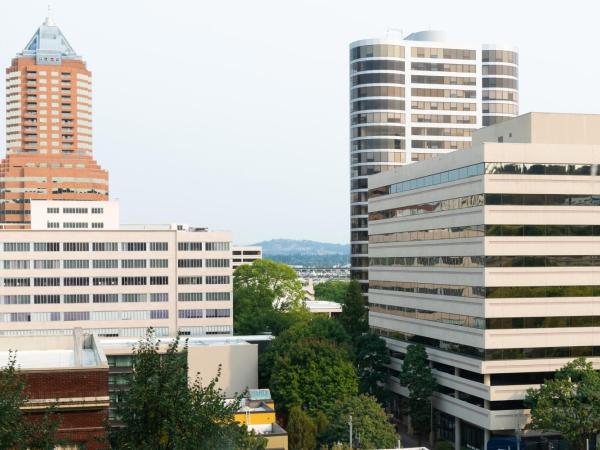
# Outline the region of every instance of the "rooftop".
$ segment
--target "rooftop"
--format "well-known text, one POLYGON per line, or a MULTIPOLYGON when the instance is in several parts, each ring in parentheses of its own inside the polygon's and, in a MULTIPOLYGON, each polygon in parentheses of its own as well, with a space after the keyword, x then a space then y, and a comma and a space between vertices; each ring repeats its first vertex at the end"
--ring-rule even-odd
POLYGON ((82 59, 76 53, 59 28, 53 21, 51 17, 47 17, 41 26, 37 30, 24 49, 18 56, 26 56, 37 57, 41 56, 58 57, 58 61, 52 61, 60 64, 60 59, 82 59))

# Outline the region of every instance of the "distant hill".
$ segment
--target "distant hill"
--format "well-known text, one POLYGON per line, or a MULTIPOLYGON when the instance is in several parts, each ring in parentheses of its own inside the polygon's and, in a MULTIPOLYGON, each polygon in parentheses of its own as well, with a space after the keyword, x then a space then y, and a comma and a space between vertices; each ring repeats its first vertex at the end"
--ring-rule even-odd
POLYGON ((286 263, 292 265, 299 265, 307 267, 321 267, 344 266, 350 263, 350 244, 337 244, 320 242, 308 240, 275 239, 254 244, 263 247, 263 257, 286 263))

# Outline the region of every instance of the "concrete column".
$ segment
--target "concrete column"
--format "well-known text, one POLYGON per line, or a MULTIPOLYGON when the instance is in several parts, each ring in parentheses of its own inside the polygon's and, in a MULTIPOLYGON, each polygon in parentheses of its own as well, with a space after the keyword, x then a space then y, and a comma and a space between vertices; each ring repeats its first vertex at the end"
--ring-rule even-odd
POLYGON ((455 416, 455 435, 454 444, 455 450, 460 450, 461 446, 461 435, 460 420, 459 418, 455 416))
POLYGON ((483 450, 487 450, 487 442, 489 441, 490 437, 490 432, 488 429, 484 429, 484 446, 483 450))

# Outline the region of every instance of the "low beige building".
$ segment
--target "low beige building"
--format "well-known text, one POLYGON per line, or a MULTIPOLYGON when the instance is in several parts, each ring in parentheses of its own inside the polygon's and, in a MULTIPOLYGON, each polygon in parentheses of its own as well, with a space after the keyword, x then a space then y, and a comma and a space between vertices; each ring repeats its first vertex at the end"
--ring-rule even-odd
MULTIPOLYGON (((408 394, 397 378, 406 349, 412 341, 425 344, 439 386, 433 402, 438 438, 454 441, 456 446, 483 450, 489 439, 513 434, 527 423, 529 413, 523 402, 527 388, 536 387, 574 357, 586 356, 600 369, 600 177, 600 115, 532 113, 475 132, 472 149, 454 152, 369 178, 369 320, 371 329, 386 338, 392 354, 390 390, 401 397, 408 394)), ((529 430, 524 439, 538 439, 529 430)))
POLYGON ((262 246, 238 246, 234 245, 232 248, 232 266, 233 270, 242 265, 251 264, 256 260, 262 259, 262 246))

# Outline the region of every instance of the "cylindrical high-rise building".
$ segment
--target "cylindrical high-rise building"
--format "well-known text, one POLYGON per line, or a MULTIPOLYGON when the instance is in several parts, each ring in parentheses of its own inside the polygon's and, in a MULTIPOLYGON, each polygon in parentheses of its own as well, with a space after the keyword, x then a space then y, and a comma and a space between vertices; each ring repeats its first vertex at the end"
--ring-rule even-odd
POLYGON ((28 228, 30 223, 30 201, 35 200, 108 200, 108 173, 100 167, 92 157, 92 115, 91 74, 81 57, 77 55, 57 26, 48 17, 31 39, 23 51, 16 56, 7 70, 6 95, 6 158, 0 162, 0 228, 28 228))
POLYGON ((351 209, 351 250, 352 278, 359 280, 366 293, 368 283, 367 177, 407 163, 431 158, 435 155, 469 147, 473 130, 505 120, 518 115, 518 57, 516 49, 510 46, 480 44, 470 45, 449 42, 441 32, 424 31, 409 35, 403 40, 377 39, 360 40, 350 44, 350 121, 351 209))

